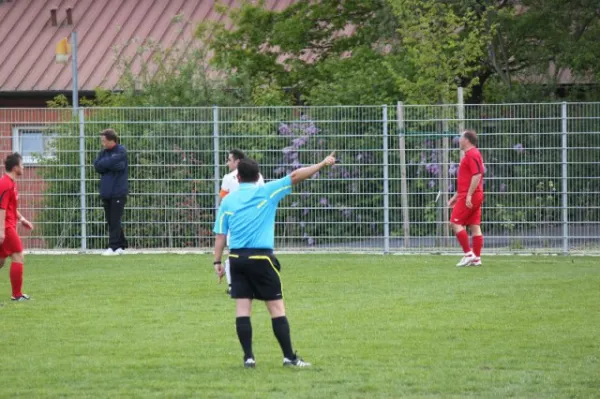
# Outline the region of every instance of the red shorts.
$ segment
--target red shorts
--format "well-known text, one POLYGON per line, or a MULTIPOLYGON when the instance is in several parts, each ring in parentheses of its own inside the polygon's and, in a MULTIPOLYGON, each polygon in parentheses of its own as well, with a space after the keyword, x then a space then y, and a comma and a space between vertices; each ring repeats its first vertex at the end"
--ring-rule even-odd
POLYGON ((472 197, 472 208, 468 208, 466 205, 466 196, 459 196, 455 205, 454 205, 450 219, 451 223, 452 223, 464 226, 469 225, 481 225, 481 207, 483 203, 483 193, 475 193, 472 197))
POLYGON ((18 234, 15 228, 9 227, 5 229, 5 236, 4 240, 0 246, 0 258, 3 259, 8 257, 13 254, 23 252, 23 248, 21 239, 18 234))

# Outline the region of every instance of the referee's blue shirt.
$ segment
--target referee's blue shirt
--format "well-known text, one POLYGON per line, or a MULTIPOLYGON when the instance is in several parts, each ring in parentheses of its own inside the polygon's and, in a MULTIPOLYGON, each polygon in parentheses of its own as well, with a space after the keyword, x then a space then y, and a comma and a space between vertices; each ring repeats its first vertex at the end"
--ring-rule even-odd
POLYGON ((230 249, 241 249, 245 248, 260 249, 274 249, 275 217, 279 201, 292 192, 292 181, 290 175, 281 179, 267 183, 263 186, 257 186, 253 183, 244 183, 240 184, 239 190, 227 195, 222 202, 219 208, 213 230, 217 234, 230 234, 229 245, 230 249))

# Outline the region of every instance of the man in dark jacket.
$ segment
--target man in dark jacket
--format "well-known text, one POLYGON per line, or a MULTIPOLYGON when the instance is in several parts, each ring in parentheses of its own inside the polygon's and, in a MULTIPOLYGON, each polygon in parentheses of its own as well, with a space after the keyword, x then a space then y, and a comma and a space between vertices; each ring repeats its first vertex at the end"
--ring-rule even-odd
POLYGON ((125 147, 119 144, 119 138, 116 132, 112 129, 107 129, 101 132, 101 143, 104 149, 100 151, 94 163, 95 170, 101 175, 100 182, 100 196, 102 200, 109 231, 109 247, 102 255, 107 256, 120 255, 127 246, 127 241, 124 235, 121 222, 128 193, 128 166, 127 153, 125 147))

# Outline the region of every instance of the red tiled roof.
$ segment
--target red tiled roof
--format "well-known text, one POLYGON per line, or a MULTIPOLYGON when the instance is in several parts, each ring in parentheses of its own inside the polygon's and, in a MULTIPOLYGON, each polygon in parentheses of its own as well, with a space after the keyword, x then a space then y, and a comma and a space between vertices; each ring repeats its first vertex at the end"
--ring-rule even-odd
MULTIPOLYGON (((222 20, 223 16, 215 12, 215 4, 219 3, 232 7, 240 3, 236 0, 52 0, 4 0, 0 5, 0 92, 39 91, 70 91, 72 83, 71 64, 56 64, 55 59, 55 46, 63 38, 68 37, 74 29, 78 33, 79 90, 93 90, 98 87, 109 89, 117 88, 119 73, 116 61, 116 55, 127 58, 136 57, 139 65, 139 57, 149 58, 150 54, 136 54, 139 44, 151 39, 163 48, 181 48, 189 44, 198 23, 205 21, 222 20), (51 24, 51 11, 54 7, 57 11, 57 27, 51 24), (72 8, 73 25, 67 25, 67 8, 72 8)), ((274 10, 283 10, 295 0, 267 0, 264 7, 274 10)))

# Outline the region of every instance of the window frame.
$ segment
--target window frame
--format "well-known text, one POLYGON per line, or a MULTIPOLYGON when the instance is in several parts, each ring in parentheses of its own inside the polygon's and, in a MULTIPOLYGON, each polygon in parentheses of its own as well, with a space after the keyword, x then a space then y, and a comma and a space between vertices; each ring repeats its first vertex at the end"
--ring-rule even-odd
MULTIPOLYGON (((48 134, 48 127, 41 125, 13 125, 12 130, 12 148, 13 152, 20 152, 22 131, 33 131, 42 133, 42 135, 48 134)), ((21 154, 23 159, 23 165, 39 165, 39 158, 34 156, 27 155, 21 154)), ((46 154, 42 154, 42 159, 57 159, 53 150, 52 153, 46 154)))

